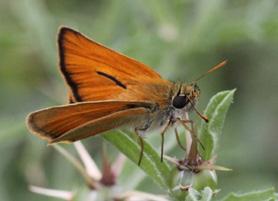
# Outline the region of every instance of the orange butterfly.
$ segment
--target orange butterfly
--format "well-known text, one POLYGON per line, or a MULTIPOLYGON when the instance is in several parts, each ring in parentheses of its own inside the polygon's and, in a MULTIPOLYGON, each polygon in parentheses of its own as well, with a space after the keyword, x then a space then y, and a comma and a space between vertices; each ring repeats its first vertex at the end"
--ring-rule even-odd
MULTIPOLYGON (((132 126, 139 137, 141 146, 141 152, 139 162, 141 162, 143 151, 143 142, 141 137, 148 131, 154 128, 161 128, 162 144, 161 156, 163 156, 163 136, 168 127, 172 126, 178 122, 188 122, 188 113, 191 109, 195 109, 202 118, 207 121, 206 117, 202 116, 194 107, 198 99, 200 91, 195 82, 187 84, 174 83, 164 79, 157 73, 147 66, 137 61, 105 47, 102 45, 91 40, 80 33, 69 28, 64 27, 60 29, 58 40, 61 71, 69 88, 69 100, 71 104, 48 108, 33 112, 27 118, 28 129, 35 134, 51 143, 60 142, 72 142, 96 135, 106 131, 128 125, 132 126)), ((225 61, 206 72, 209 73, 225 65, 225 61)))

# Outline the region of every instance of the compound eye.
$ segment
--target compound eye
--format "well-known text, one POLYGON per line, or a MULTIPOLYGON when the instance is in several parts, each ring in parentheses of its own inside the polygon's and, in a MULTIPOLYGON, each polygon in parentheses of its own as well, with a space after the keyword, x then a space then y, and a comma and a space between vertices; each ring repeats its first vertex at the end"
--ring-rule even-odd
POLYGON ((188 100, 187 96, 175 96, 172 103, 175 108, 180 109, 184 107, 188 102, 188 100))

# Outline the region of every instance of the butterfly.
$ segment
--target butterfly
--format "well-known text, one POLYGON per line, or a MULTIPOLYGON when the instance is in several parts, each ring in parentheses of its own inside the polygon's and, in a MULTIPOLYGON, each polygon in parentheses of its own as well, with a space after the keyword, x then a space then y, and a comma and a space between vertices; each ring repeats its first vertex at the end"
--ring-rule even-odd
MULTIPOLYGON (((162 138, 161 159, 163 159, 163 155, 164 133, 170 126, 174 126, 179 123, 189 123, 188 114, 191 110, 195 110, 204 121, 209 121, 206 117, 198 112, 195 107, 200 94, 200 90, 195 81, 191 83, 175 83, 162 78, 159 74, 146 65, 115 51, 108 48, 92 40, 80 33, 70 28, 62 27, 59 32, 58 37, 58 42, 60 62, 60 69, 68 88, 69 104, 47 108, 30 113, 27 117, 27 127, 31 132, 50 143, 67 142, 74 142, 88 137, 97 135, 110 130, 120 128, 124 126, 129 126, 137 133, 141 147, 139 162, 140 165, 142 159, 144 146, 142 138, 148 132, 153 129, 160 129, 162 138)), ((227 62, 225 61, 210 69, 206 74, 211 72, 223 66, 227 62)))

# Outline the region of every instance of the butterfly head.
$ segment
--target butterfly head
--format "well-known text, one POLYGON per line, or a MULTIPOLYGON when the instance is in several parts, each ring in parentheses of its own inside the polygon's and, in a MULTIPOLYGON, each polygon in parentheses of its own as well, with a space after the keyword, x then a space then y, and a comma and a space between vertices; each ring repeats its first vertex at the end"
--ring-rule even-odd
POLYGON ((198 81, 210 73, 213 72, 218 69, 223 67, 227 62, 226 60, 225 60, 220 63, 216 65, 211 68, 206 72, 193 81, 191 84, 188 84, 176 85, 178 89, 178 91, 174 97, 172 101, 172 105, 177 109, 181 109, 185 107, 187 111, 193 109, 197 112, 199 116, 207 121, 205 117, 198 112, 195 107, 195 105, 199 98, 200 94, 200 89, 196 83, 198 81))
POLYGON ((196 83, 193 83, 188 86, 190 86, 189 89, 189 99, 196 103, 199 98, 200 94, 200 89, 196 83))
POLYGON ((181 113, 177 111, 181 111, 182 113, 191 111, 192 109, 206 122, 208 122, 208 118, 204 115, 203 115, 196 109, 195 105, 197 102, 199 98, 200 94, 200 89, 196 83, 191 83, 193 84, 187 84, 179 85, 178 90, 178 91, 174 96, 172 99, 172 105, 175 109, 176 113, 181 113))
POLYGON ((173 96, 172 103, 173 107, 177 109, 181 109, 186 108, 186 110, 190 110, 196 103, 200 95, 200 89, 195 82, 192 84, 184 84, 180 85, 178 91, 174 97, 173 96))

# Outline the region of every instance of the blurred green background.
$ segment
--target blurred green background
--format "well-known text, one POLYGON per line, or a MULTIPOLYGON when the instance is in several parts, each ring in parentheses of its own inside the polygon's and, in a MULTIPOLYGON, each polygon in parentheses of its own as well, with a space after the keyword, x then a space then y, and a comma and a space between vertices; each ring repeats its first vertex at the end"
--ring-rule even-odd
MULTIPOLYGON (((278 1, 274 0, 263 1, 259 0, 234 1, 222 0, 174 0, 170 1, 160 0, 88 0, 84 1, 72 0, 0 0, 0 7, 0 89, 1 93, 0 104, 0 201, 21 200, 52 200, 28 191, 28 183, 47 187, 68 190, 75 190, 83 184, 78 174, 68 162, 44 142, 32 135, 26 130, 24 122, 27 113, 41 108, 66 102, 66 89, 57 67, 57 51, 56 38, 58 28, 62 25, 73 27, 95 40, 149 65, 168 79, 180 81, 191 81, 210 67, 227 58, 229 62, 225 68, 210 75, 199 82, 202 93, 198 108, 203 110, 211 96, 221 90, 237 88, 235 100, 227 117, 218 155, 218 163, 233 169, 233 172, 219 172, 219 186, 222 196, 231 191, 242 192, 274 186, 278 188, 278 133, 278 103, 278 11, 278 1)), ((101 138, 97 137, 85 141, 94 158, 98 158, 101 138)), ((139 182, 138 189, 154 192, 164 193, 147 179, 139 182)), ((73 146, 64 146, 69 150, 73 146)), ((135 167, 130 163, 128 167, 135 167)))

